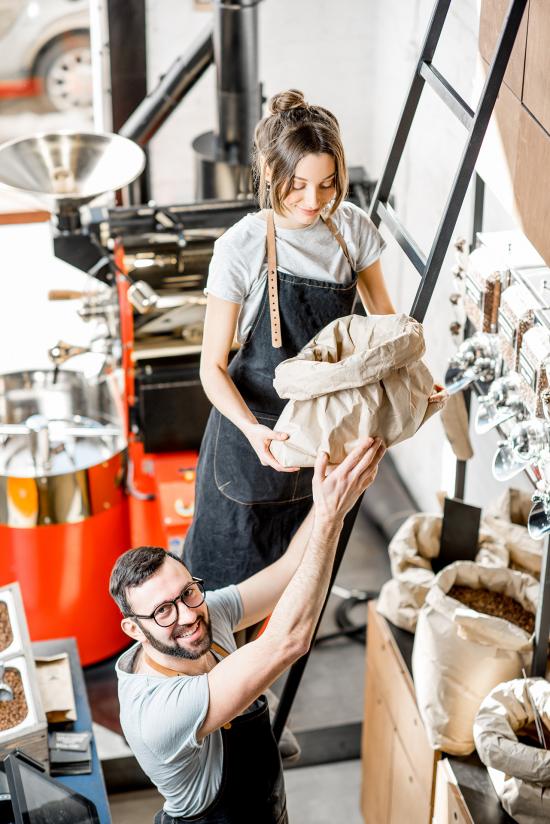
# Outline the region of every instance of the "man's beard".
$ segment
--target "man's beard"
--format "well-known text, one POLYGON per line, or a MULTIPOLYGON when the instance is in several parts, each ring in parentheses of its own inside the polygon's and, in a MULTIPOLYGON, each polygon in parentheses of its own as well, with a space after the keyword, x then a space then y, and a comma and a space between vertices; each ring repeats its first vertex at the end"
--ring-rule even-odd
POLYGON ((202 624, 206 628, 206 633, 204 637, 193 650, 178 645, 176 641, 178 631, 182 631, 182 627, 175 626, 172 633, 173 646, 164 643, 155 638, 138 619, 136 619, 143 633, 153 648, 159 652, 166 655, 178 658, 183 658, 189 660, 196 660, 203 656, 210 648, 212 643, 212 632, 209 617, 198 616, 202 624))

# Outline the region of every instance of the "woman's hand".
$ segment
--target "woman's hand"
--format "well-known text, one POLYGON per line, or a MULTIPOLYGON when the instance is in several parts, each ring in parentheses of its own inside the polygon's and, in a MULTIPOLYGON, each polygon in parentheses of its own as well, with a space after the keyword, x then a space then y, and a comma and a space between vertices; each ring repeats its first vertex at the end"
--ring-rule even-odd
POLYGON ((277 432, 266 426, 257 423, 250 425, 243 429, 243 433, 249 441, 263 466, 268 466, 280 472, 296 472, 300 467, 285 467, 277 461, 270 451, 270 444, 272 440, 285 441, 288 437, 288 433, 277 432))
POLYGON ((434 383, 434 390, 428 400, 429 403, 444 403, 448 400, 449 396, 447 390, 442 386, 434 383))

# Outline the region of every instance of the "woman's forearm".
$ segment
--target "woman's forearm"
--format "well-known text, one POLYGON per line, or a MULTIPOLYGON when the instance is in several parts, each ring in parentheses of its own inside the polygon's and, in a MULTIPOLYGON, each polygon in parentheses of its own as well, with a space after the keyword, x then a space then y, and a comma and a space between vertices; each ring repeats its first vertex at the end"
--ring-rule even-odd
POLYGON ((205 393, 214 406, 237 427, 244 432, 248 426, 256 424, 257 420, 247 406, 227 370, 216 364, 205 366, 201 365, 200 376, 205 393))
POLYGON ((395 310, 387 289, 379 260, 378 260, 365 269, 357 273, 358 277, 357 288, 363 305, 366 311, 370 314, 382 315, 385 314, 395 314, 395 310))

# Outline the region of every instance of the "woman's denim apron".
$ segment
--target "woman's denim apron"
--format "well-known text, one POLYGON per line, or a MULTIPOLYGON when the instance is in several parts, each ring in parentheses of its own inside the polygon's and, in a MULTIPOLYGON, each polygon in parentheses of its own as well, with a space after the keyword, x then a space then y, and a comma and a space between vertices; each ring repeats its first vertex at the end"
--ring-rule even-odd
MULTIPOLYGON (((209 590, 240 582, 278 559, 286 550, 293 535, 311 507, 313 470, 308 468, 292 473, 280 472, 262 465, 247 439, 233 423, 213 407, 204 435, 198 463, 194 519, 184 545, 184 562, 194 575, 203 578, 209 590)), ((351 272, 349 284, 339 284, 277 271, 277 284, 282 346, 275 349, 272 343, 267 280, 262 302, 256 319, 247 339, 229 366, 229 373, 247 405, 259 422, 273 429, 286 401, 279 398, 273 386, 275 368, 283 361, 296 355, 321 329, 334 320, 352 313, 356 294, 356 275, 351 272)), ((349 261, 345 242, 329 219, 325 223, 349 261)), ((267 240, 275 260, 274 233, 267 232, 267 240)))

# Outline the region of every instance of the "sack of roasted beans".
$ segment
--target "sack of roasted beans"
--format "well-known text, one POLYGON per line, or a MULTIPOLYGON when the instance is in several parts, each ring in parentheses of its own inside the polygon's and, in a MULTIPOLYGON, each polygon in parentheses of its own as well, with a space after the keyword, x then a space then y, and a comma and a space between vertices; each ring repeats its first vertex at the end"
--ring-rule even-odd
POLYGON ((473 723, 482 701, 497 684, 520 676, 523 668, 528 668, 532 655, 534 624, 539 588, 538 582, 530 575, 505 568, 488 567, 474 562, 458 561, 443 569, 434 579, 418 618, 412 660, 412 666, 418 707, 432 747, 456 755, 467 755, 474 751, 473 723))
POLYGON ((483 701, 474 722, 474 736, 476 748, 481 760, 487 767, 495 789, 503 807, 518 824, 533 824, 550 821, 550 749, 545 749, 543 744, 550 748, 550 684, 543 678, 522 678, 499 684, 483 701), (536 730, 535 709, 538 714, 542 727, 543 738, 542 743, 536 730))
MULTIPOLYGON (((395 534, 388 547, 392 574, 392 578, 383 585, 377 603, 377 611, 398 627, 411 632, 415 631, 419 611, 423 605, 428 591, 435 577, 432 567, 432 560, 439 556, 442 525, 442 514, 415 513, 406 520, 395 534)), ((508 567, 509 555, 503 541, 488 531, 482 528, 479 533, 478 548, 476 562, 492 566, 508 567)))

